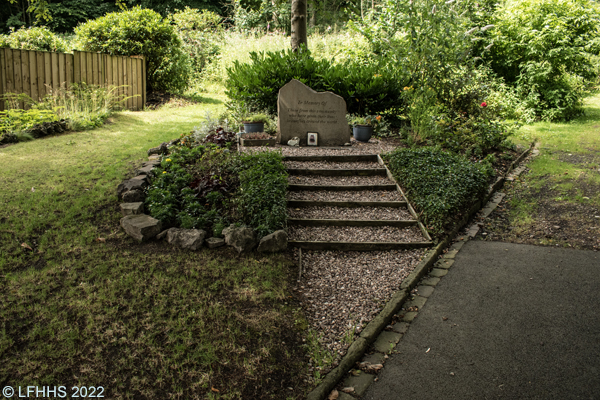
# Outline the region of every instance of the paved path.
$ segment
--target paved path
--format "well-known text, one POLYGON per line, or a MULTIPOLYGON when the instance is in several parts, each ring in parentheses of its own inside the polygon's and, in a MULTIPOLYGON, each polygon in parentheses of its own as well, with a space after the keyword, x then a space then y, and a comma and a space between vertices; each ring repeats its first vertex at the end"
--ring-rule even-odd
POLYGON ((363 400, 424 399, 600 399, 600 252, 586 251, 495 242, 469 241, 457 255, 455 263, 438 285, 396 349, 398 353, 390 357, 376 382, 365 393, 363 400))

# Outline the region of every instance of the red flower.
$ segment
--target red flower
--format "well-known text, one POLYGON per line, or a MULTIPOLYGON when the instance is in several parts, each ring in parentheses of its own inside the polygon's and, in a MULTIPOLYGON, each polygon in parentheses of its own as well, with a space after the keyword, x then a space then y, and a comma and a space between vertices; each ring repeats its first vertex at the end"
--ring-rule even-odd
POLYGON ((487 107, 487 103, 486 102, 482 102, 481 105, 481 107, 487 107))

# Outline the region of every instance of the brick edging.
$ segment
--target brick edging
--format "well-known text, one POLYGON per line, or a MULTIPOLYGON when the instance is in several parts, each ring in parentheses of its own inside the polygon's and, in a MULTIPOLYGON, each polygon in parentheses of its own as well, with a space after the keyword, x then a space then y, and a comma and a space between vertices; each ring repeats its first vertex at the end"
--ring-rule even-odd
POLYGON ((513 170, 533 149, 535 144, 533 142, 511 165, 504 175, 498 178, 483 198, 477 201, 449 234, 424 256, 415 268, 401 284, 399 290, 395 292, 377 316, 367 324, 359 336, 351 345, 338 365, 325 376, 322 382, 307 395, 307 400, 324 400, 346 374, 364 355, 372 343, 391 321, 393 317, 401 308, 410 295, 411 290, 416 287, 422 277, 426 275, 442 253, 444 249, 450 245, 454 237, 466 226, 469 221, 489 200, 498 189, 502 188, 507 177, 513 170))

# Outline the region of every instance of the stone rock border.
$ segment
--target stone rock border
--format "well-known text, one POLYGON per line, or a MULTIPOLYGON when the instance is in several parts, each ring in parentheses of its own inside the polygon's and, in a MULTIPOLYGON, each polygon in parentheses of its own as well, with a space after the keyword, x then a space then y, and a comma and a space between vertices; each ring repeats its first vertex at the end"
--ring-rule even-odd
MULTIPOLYGON (((490 187, 487 194, 470 208, 469 212, 444 239, 428 252, 400 286, 400 290, 393 294, 382 310, 363 330, 359 336, 352 344, 336 368, 330 371, 319 385, 308 394, 307 400, 325 400, 331 392, 350 370, 354 369, 372 345, 377 352, 385 353, 393 349, 408 328, 409 324, 417 315, 416 311, 409 311, 403 312, 402 321, 392 326, 392 331, 384 331, 394 316, 403 308, 410 310, 414 307, 420 310, 432 290, 425 287, 433 287, 438 283, 441 277, 447 274, 449 267, 453 264, 456 253, 464 245, 465 241, 454 243, 439 262, 439 257, 452 242, 454 237, 466 226, 469 220, 485 205, 484 213, 490 214, 501 199, 497 197, 489 204, 496 191, 500 189, 507 180, 512 180, 511 173, 523 160, 530 152, 535 151, 533 142, 511 165, 504 175, 496 180, 490 187), (419 285, 423 288, 423 295, 418 295, 408 302, 406 301, 412 296, 411 291, 419 285), (423 279, 428 274, 427 278, 423 279)), ((357 376, 351 375, 345 379, 344 386, 352 389, 351 393, 359 397, 363 394, 376 377, 372 374, 362 371, 357 376)), ((365 370, 375 372, 379 370, 386 355, 377 353, 367 357, 358 367, 365 370)), ((476 224, 466 233, 470 237, 474 237, 480 227, 476 224)), ((348 400, 356 398, 344 393, 339 393, 338 400, 348 400)), ((515 170, 515 174, 519 174, 526 168, 522 166, 515 170)))
POLYGON ((194 251, 199 250, 205 243, 208 248, 217 248, 227 244, 237 250, 238 254, 247 253, 256 250, 261 253, 272 253, 287 250, 288 241, 287 232, 283 230, 277 231, 258 240, 256 232, 251 228, 232 225, 222 231, 224 238, 211 237, 207 238, 207 232, 199 229, 186 229, 173 227, 163 230, 161 222, 144 213, 145 190, 150 180, 154 175, 153 169, 160 164, 160 155, 168 154, 168 149, 179 142, 179 138, 170 142, 164 142, 159 146, 148 150, 148 160, 135 172, 136 176, 125 180, 117 186, 117 196, 122 201, 120 208, 123 217, 120 221, 120 225, 126 233, 140 243, 155 238, 159 240, 166 239, 169 244, 194 251))

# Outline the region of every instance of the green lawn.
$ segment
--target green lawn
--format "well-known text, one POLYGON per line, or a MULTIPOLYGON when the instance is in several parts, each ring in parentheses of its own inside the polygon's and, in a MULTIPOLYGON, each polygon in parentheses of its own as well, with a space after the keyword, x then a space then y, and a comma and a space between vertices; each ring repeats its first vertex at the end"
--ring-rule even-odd
POLYGON ((524 144, 536 140, 541 153, 528 166, 530 170, 519 181, 507 186, 509 213, 500 230, 510 228, 511 232, 505 237, 518 242, 586 248, 600 248, 600 156, 600 94, 596 93, 585 100, 585 115, 566 123, 554 123, 540 122, 522 127, 516 139, 524 144))
POLYGON ((137 244, 121 231, 116 186, 146 159, 146 150, 192 130, 209 110, 215 115, 224 110, 222 95, 204 97, 204 103, 180 108, 163 108, 158 111, 117 113, 103 128, 41 139, 0 148, 0 205, 0 360, 0 383, 7 386, 64 385, 104 386, 106 398, 122 399, 129 398, 225 398, 302 398, 307 387, 305 351, 301 344, 305 323, 295 300, 289 295, 295 268, 286 256, 240 257, 227 249, 186 252, 158 242, 137 244))

